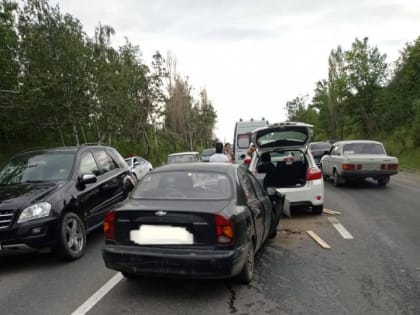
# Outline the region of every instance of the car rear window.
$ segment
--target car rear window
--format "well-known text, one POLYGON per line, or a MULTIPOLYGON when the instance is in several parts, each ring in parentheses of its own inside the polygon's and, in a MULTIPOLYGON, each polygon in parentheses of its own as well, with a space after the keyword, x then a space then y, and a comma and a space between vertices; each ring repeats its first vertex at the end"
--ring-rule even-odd
POLYGON ((233 190, 231 181, 228 176, 222 173, 214 172, 188 171, 172 171, 170 172, 165 172, 151 173, 144 178, 136 187, 131 196, 134 198, 159 199, 193 199, 197 200, 204 199, 229 199, 233 190))
POLYGON ((207 149, 203 151, 202 155, 205 156, 210 156, 214 154, 215 153, 215 149, 207 149))
POLYGON ((311 151, 312 150, 329 150, 331 147, 331 145, 327 143, 314 143, 310 144, 311 151))
POLYGON ((177 163, 186 163, 198 161, 194 155, 190 154, 186 154, 184 155, 179 155, 169 156, 168 159, 168 164, 177 163))
POLYGON ((352 143, 348 144, 343 145, 343 153, 346 154, 379 154, 381 155, 386 154, 382 145, 377 143, 352 143))

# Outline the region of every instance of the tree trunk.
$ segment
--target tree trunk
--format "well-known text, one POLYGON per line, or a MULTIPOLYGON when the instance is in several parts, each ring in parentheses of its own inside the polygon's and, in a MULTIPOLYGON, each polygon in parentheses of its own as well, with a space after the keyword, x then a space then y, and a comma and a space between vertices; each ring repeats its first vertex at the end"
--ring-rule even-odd
POLYGON ((76 145, 79 146, 80 144, 80 143, 79 137, 76 125, 73 122, 73 134, 76 141, 76 145))

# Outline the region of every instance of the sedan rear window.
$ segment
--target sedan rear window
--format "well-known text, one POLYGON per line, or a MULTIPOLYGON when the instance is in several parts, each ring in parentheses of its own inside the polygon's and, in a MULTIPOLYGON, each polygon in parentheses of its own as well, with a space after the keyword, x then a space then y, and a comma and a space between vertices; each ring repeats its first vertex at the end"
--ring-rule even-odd
POLYGON ((343 146, 343 150, 344 154, 379 154, 381 155, 386 154, 382 145, 377 143, 349 143, 351 144, 346 144, 343 146))
POLYGON ((187 171, 173 171, 169 172, 164 172, 152 173, 145 177, 136 187, 132 194, 132 198, 161 199, 192 199, 196 200, 205 199, 227 199, 231 196, 233 188, 228 176, 222 173, 213 172, 187 171))

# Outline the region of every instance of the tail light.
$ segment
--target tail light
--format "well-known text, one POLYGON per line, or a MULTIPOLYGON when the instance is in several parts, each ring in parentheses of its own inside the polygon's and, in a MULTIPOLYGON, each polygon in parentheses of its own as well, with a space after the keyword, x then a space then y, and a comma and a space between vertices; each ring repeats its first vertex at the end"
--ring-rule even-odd
POLYGON ((317 167, 313 166, 315 167, 309 167, 307 170, 306 175, 306 179, 307 181, 320 179, 322 178, 322 174, 321 170, 317 167))
POLYGON ((216 231, 217 243, 227 245, 225 244, 229 244, 233 243, 234 231, 232 223, 230 220, 219 214, 215 214, 214 217, 215 227, 216 231))
POLYGON ((104 235, 105 239, 111 240, 115 240, 115 212, 112 210, 105 215, 105 217, 103 227, 104 235))
POLYGON ((399 166, 399 164, 388 164, 388 170, 398 170, 399 166))
POLYGON ((345 170, 354 170, 356 169, 356 165, 354 164, 342 164, 342 169, 345 170))

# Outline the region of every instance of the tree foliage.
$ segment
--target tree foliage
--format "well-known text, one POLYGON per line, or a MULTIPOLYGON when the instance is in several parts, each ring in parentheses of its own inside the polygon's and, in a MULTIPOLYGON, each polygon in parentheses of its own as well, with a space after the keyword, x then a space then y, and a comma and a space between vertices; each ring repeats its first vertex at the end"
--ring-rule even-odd
POLYGON ((204 88, 195 99, 193 86, 176 71, 176 67, 168 68, 168 63, 158 51, 154 54, 151 66, 145 65, 140 48, 126 40, 125 44, 116 49, 112 44, 113 28, 108 25, 98 25, 92 38, 85 33, 79 20, 69 14, 62 14, 58 6, 51 6, 47 0, 28 0, 17 3, 6 0, 0 0, 0 92, 0 144, 2 148, 9 147, 11 152, 29 146, 75 145, 88 142, 102 142, 118 147, 123 154, 141 154, 158 163, 162 162, 167 154, 179 150, 200 150, 212 143, 216 114, 204 88))
POLYGON ((420 36, 412 43, 406 44, 393 68, 386 61, 386 55, 381 53, 377 47, 369 45, 368 38, 361 40, 356 38, 349 50, 345 51, 339 46, 331 51, 328 61, 328 77, 317 82, 311 102, 298 102, 299 97, 287 104, 298 104, 298 112, 288 111, 288 119, 303 118, 314 124, 316 140, 357 138, 379 139, 386 142, 397 154, 414 148, 420 144, 420 84, 420 36), (391 67, 394 71, 390 72, 391 67))

